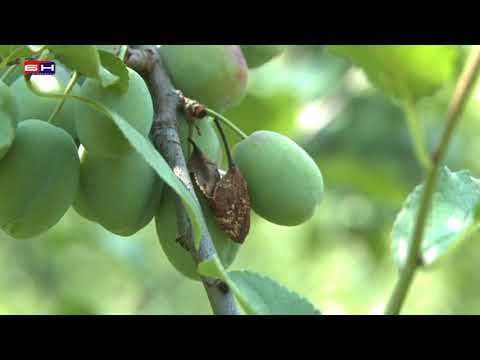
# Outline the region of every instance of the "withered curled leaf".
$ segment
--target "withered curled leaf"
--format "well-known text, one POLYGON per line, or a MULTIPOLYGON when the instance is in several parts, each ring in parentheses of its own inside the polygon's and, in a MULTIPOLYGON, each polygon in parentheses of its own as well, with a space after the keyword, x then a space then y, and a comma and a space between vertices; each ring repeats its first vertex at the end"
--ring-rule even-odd
POLYGON ((216 164, 210 161, 196 145, 192 140, 193 152, 188 165, 194 184, 205 198, 217 222, 225 233, 234 241, 238 243, 244 243, 250 229, 250 213, 251 207, 247 183, 240 171, 239 168, 233 165, 223 177, 220 176, 220 171, 216 164))
POLYGON ((213 199, 210 203, 211 208, 219 224, 232 240, 239 243, 244 243, 250 229, 250 213, 251 207, 247 183, 237 166, 232 166, 227 173, 217 184, 214 190, 213 199))
POLYGON ((190 141, 193 146, 193 152, 188 164, 188 168, 192 176, 194 182, 201 192, 209 201, 213 199, 214 189, 221 178, 216 164, 208 159, 193 141, 190 141))

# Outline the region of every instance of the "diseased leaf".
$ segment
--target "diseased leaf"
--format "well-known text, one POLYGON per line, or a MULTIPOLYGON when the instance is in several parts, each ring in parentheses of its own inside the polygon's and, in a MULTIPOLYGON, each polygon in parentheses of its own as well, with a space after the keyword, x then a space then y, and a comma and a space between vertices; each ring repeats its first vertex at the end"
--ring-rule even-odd
POLYGON ((193 151, 190 159, 188 165, 189 170, 192 175, 192 179, 203 195, 208 201, 212 201, 214 196, 214 191, 221 178, 216 164, 208 159, 193 141, 190 142, 193 146, 193 151))
POLYGON ((232 240, 239 243, 243 243, 249 232, 250 228, 250 218, 251 204, 246 181, 237 166, 232 166, 227 173, 217 184, 214 190, 214 194, 211 206, 213 212, 218 222, 224 231, 229 235, 232 240))

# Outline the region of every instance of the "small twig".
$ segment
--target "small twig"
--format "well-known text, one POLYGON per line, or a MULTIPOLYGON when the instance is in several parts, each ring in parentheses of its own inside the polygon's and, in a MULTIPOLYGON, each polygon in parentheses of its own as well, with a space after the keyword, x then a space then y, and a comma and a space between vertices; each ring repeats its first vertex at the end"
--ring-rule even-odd
POLYGON ((226 118, 220 114, 210 109, 207 109, 206 111, 208 115, 209 115, 219 120, 226 125, 238 136, 243 140, 247 138, 248 137, 245 133, 226 118))
POLYGON ((226 152, 228 161, 229 167, 230 168, 234 166, 234 162, 233 158, 231 154, 230 147, 222 127, 220 123, 216 117, 215 116, 214 121, 216 126, 221 136, 222 141, 224 145, 225 151, 226 152))
MULTIPOLYGON (((177 112, 179 105, 179 94, 175 91, 161 60, 156 51, 155 45, 130 45, 125 60, 128 66, 132 67, 144 77, 154 100, 156 109, 156 116, 154 122, 152 138, 155 146, 163 156, 179 179, 183 182, 199 205, 199 202, 192 184, 178 134, 177 119, 177 112)), ((196 251, 193 242, 191 223, 181 200, 177 197, 176 201, 177 219, 179 226, 179 232, 183 237, 193 257, 197 263, 209 259, 217 254, 204 219, 201 219, 202 231, 200 250, 196 251)), ((214 313, 220 315, 239 315, 240 311, 231 292, 226 290, 223 286, 216 285, 212 279, 202 278, 203 283, 214 313)))
MULTIPOLYGON (((70 93, 79 77, 78 72, 74 71, 65 89, 63 95, 67 95, 70 93)), ((59 102, 54 110, 50 116, 48 120, 49 123, 52 123, 53 120, 58 113, 59 113, 63 106, 66 100, 66 96, 64 96, 59 102)))
POLYGON ((432 166, 429 172, 422 196, 412 241, 409 248, 406 262, 401 272, 400 277, 388 303, 385 312, 386 315, 398 315, 406 298, 409 289, 411 285, 419 263, 418 259, 426 223, 429 213, 440 166, 443 161, 454 132, 454 130, 459 121, 460 115, 470 94, 480 69, 480 46, 474 46, 463 72, 457 84, 449 109, 447 116, 447 123, 439 145, 432 157, 432 166))

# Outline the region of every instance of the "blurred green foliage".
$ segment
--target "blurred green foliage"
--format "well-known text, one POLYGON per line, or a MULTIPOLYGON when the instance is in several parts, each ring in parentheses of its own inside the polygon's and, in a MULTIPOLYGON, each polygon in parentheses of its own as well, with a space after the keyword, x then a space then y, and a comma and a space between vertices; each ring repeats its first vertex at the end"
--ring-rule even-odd
MULTIPOLYGON (((292 46, 285 55, 262 67, 251 71, 248 96, 241 105, 225 114, 248 134, 260 129, 277 131, 292 138, 304 147, 318 163, 323 174, 326 188, 325 199, 313 219, 301 226, 290 228, 273 225, 253 215, 252 230, 230 270, 246 269, 262 273, 305 296, 324 314, 380 314, 398 277, 391 252, 390 234, 393 222, 405 198, 422 179, 421 170, 416 161, 402 109, 370 86, 363 74, 321 46, 292 46)), ((36 239, 21 242, 0 234, 0 314, 211 314, 202 284, 183 278, 168 262, 157 241, 153 223, 131 238, 122 238, 111 234, 70 210, 55 228, 36 239)), ((480 289, 477 285, 480 276, 476 268, 480 260, 477 234, 465 241, 430 270, 419 272, 406 303, 404 314, 480 314, 480 289)), ((469 169, 475 177, 480 177, 480 163, 477 155, 480 150, 480 90, 476 90, 469 103, 448 155, 448 167, 454 171, 469 169)), ((417 106, 425 126, 430 150, 439 139, 452 90, 452 84, 432 97, 421 101, 417 106)), ((232 145, 239 140, 229 132, 229 140, 232 145)))

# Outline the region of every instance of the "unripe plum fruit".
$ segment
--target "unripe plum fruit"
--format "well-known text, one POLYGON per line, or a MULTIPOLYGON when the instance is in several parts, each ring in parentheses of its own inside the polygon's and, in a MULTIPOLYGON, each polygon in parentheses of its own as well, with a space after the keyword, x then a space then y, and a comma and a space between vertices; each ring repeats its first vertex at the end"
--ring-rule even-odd
MULTIPOLYGON (((221 163, 222 157, 222 145, 214 127, 213 120, 209 118, 205 118, 200 120, 196 120, 195 123, 199 130, 201 135, 199 135, 196 128, 192 124, 192 138, 196 145, 204 152, 208 159, 217 164, 221 163)), ((190 146, 190 152, 187 157, 187 151, 190 144, 188 140, 189 132, 189 125, 184 116, 179 116, 178 121, 179 136, 181 141, 182 149, 187 161, 189 160, 192 150, 192 146, 190 146)))
POLYGON ((70 135, 62 129, 41 120, 25 120, 18 125, 15 140, 8 152, 0 162, 0 225, 2 229, 14 238, 28 238, 39 235, 52 227, 61 219, 73 202, 78 190, 80 165, 76 146, 70 135))
POLYGON ((97 156, 84 150, 81 156, 80 181, 79 191, 74 203, 74 209, 83 217, 99 224, 112 233, 122 236, 131 236, 146 226, 152 219, 161 197, 163 184, 154 171, 141 156, 135 151, 130 152, 126 157, 113 159, 97 156))
MULTIPOLYGON (((199 281, 200 277, 196 270, 196 265, 192 255, 177 242, 178 235, 177 230, 177 222, 175 200, 175 193, 171 190, 166 188, 164 192, 163 197, 155 215, 156 229, 160 244, 166 256, 175 269, 188 278, 199 281)), ((220 259, 224 267, 227 268, 232 264, 239 250, 239 244, 233 242, 228 237, 221 229, 214 218, 205 201, 200 200, 203 212, 209 232, 220 259)))
POLYGON ((245 95, 248 81, 248 67, 239 45, 163 45, 159 50, 169 72, 174 86, 186 96, 199 102, 217 111, 223 111, 228 108, 239 104, 245 95))
MULTIPOLYGON (((11 88, 17 101, 19 111, 18 122, 30 119, 39 119, 47 121, 55 109, 60 99, 44 97, 35 94, 27 86, 25 78, 22 76, 12 83, 11 88)), ((56 68, 55 75, 33 75, 31 78, 32 85, 43 93, 62 95, 70 79, 70 75, 66 68, 57 63, 56 68)), ((74 115, 74 106, 75 100, 67 99, 59 113, 56 114, 52 124, 62 128, 68 132, 73 138, 77 138, 74 115)), ((74 85, 71 94, 78 95, 80 89, 78 85, 74 85)))
POLYGON ((13 95, 11 90, 4 82, 0 80, 0 159, 2 159, 14 141, 16 124, 17 124, 18 107, 17 106, 16 100, 13 95))
POLYGON ((322 201, 324 188, 322 175, 318 167, 311 157, 299 146, 292 140, 280 134, 268 131, 257 131, 241 142, 234 148, 233 155, 235 161, 240 169, 248 184, 252 208, 256 213, 272 223, 285 226, 293 226, 301 224, 312 217, 316 207, 322 201))
POLYGON ((242 51, 244 55, 247 62, 249 68, 253 69, 261 66, 265 64, 283 53, 286 48, 286 45, 240 45, 242 51))
MULTIPOLYGON (((152 99, 146 84, 138 73, 129 68, 129 86, 127 91, 123 93, 116 89, 104 88, 98 80, 89 78, 83 84, 80 91, 81 96, 97 101, 120 115, 127 122, 144 136, 148 135, 152 125, 154 112, 152 99)), ((75 105, 75 117, 78 136, 87 151, 98 156, 116 158, 125 156, 133 149, 121 132, 109 117, 78 101, 75 105)))

